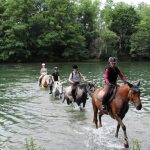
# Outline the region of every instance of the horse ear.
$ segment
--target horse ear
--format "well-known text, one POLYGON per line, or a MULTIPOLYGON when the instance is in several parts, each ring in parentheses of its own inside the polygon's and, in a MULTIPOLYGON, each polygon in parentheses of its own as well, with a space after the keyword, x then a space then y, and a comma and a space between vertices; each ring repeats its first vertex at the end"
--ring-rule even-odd
POLYGON ((130 83, 128 82, 127 82, 127 83, 130 88, 134 86, 130 83))
POLYGON ((136 85, 137 86, 139 87, 140 85, 140 81, 138 81, 136 85))

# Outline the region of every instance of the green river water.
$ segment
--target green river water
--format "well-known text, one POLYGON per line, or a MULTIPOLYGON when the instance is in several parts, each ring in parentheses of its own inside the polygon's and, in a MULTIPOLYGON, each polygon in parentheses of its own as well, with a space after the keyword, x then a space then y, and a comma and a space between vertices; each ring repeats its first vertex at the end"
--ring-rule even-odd
MULTIPOLYGON (((37 145, 43 147, 47 150, 124 150, 123 145, 123 133, 121 129, 119 133, 119 139, 115 138, 115 134, 117 122, 108 116, 102 116, 103 127, 96 130, 92 121, 93 113, 91 101, 91 98, 88 99, 84 112, 80 112, 78 107, 73 108, 65 103, 58 99, 54 99, 49 93, 48 89, 43 89, 39 87, 37 82, 41 65, 40 63, 32 63, 30 64, 0 64, 0 146, 2 150, 25 150, 26 139, 33 138, 37 145)), ((131 150, 133 146, 133 140, 138 139, 141 146, 141 150, 150 150, 150 72, 150 62, 120 62, 119 66, 124 74, 126 75, 127 80, 133 83, 140 79, 141 83, 141 99, 143 106, 142 110, 137 111, 131 103, 130 108, 124 119, 124 122, 126 126, 131 150)), ((87 81, 95 82, 97 86, 103 86, 103 75, 106 63, 96 62, 98 63, 77 63, 81 73, 85 76, 87 81)), ((59 66, 60 74, 61 79, 64 83, 64 87, 68 85, 67 81, 72 68, 72 63, 46 63, 46 66, 50 75, 54 66, 59 66)), ((119 79, 118 83, 122 83, 119 79)))

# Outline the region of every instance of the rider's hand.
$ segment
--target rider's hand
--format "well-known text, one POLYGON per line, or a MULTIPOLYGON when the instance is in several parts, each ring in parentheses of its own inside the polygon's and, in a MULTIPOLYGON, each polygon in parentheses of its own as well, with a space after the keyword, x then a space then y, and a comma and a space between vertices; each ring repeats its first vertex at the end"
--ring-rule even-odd
POLYGON ((112 86, 116 86, 114 84, 110 83, 107 85, 114 87, 112 86))
POLYGON ((125 80, 123 81, 125 85, 126 84, 129 83, 125 80))

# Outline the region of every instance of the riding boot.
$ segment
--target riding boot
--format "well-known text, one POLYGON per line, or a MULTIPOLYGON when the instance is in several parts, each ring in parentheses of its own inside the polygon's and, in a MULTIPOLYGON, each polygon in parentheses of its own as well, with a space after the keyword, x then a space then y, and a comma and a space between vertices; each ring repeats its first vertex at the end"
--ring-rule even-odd
POLYGON ((72 96, 74 100, 75 103, 76 101, 76 89, 73 89, 72 92, 72 96))

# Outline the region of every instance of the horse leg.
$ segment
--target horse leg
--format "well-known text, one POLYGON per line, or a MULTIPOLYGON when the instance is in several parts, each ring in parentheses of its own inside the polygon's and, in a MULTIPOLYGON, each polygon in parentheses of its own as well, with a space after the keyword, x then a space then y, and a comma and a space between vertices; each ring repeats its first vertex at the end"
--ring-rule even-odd
POLYGON ((86 98, 83 102, 83 108, 85 108, 86 102, 86 98))
POLYGON ((120 124, 118 123, 116 131, 115 137, 118 138, 118 133, 120 128, 120 124))
POLYGON ((67 104, 70 105, 70 101, 68 97, 66 100, 67 100, 67 104))
POLYGON ((77 103, 79 107, 80 111, 84 110, 83 109, 81 105, 81 103, 77 103))
POLYGON ((62 98, 62 103, 64 103, 65 99, 65 97, 62 98))
POLYGON ((93 124, 94 122, 97 129, 98 127, 98 122, 97 118, 98 108, 96 107, 94 99, 92 99, 92 104, 94 113, 93 120, 93 124))
POLYGON ((102 127, 102 123, 101 118, 103 114, 99 113, 99 127, 102 127))
MULTIPOLYGON (((122 121, 120 117, 116 116, 116 120, 119 122, 117 123, 121 126, 124 133, 124 147, 127 148, 129 147, 127 134, 126 131, 126 127, 122 121)), ((118 127, 118 129, 119 129, 119 125, 118 127)), ((119 131, 119 130, 118 130, 118 131, 119 131)))
POLYGON ((94 113, 93 121, 95 124, 97 130, 98 128, 98 122, 97 118, 98 110, 95 106, 94 113))

